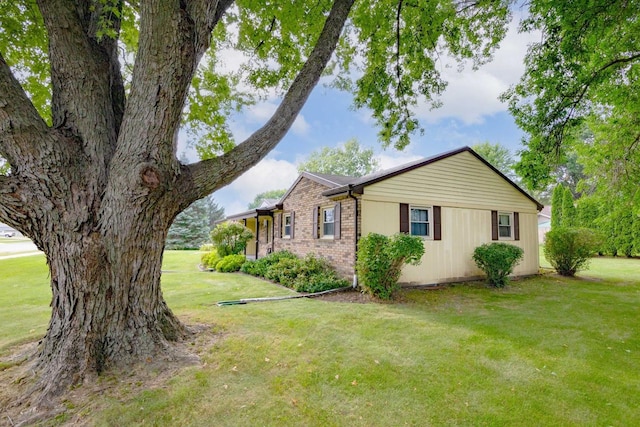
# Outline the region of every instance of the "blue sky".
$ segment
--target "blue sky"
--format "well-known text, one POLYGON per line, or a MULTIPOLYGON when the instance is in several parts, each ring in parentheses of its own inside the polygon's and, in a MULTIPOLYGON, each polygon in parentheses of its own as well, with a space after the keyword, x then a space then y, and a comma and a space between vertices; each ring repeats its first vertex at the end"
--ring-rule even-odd
MULTIPOLYGON (((316 87, 290 131, 274 150, 264 160, 226 187, 214 193, 214 200, 229 214, 244 211, 257 194, 264 191, 289 187, 297 177, 297 164, 305 160, 310 153, 325 146, 336 147, 355 136, 363 146, 373 148, 384 169, 423 157, 429 156, 453 149, 486 141, 502 144, 514 153, 521 147, 522 132, 517 128, 505 105, 498 100, 498 96, 518 80, 524 69, 523 60, 528 44, 536 40, 536 35, 516 33, 517 18, 511 25, 507 36, 494 56, 492 61, 474 72, 469 65, 461 73, 454 64, 441 63, 441 72, 449 84, 441 99, 444 105, 436 110, 419 106, 415 111, 425 131, 424 135, 416 134, 407 148, 401 152, 391 149, 383 150, 377 139, 377 129, 368 110, 351 110, 351 96, 321 84, 316 87)), ((236 141, 242 141, 265 122, 277 107, 278 99, 273 98, 252 107, 234 118, 230 125, 236 141)), ((193 152, 187 152, 189 158, 195 160, 193 152)))

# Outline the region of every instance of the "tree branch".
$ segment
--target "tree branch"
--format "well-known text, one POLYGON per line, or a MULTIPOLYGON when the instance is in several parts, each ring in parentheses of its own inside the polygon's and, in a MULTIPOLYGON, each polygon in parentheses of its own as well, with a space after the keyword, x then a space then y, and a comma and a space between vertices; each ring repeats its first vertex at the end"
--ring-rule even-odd
POLYGON ((189 86, 199 60, 209 45, 211 30, 231 3, 230 1, 202 0, 181 1, 175 0, 153 0, 140 3, 140 32, 139 47, 133 74, 130 94, 116 152, 115 162, 119 164, 125 160, 133 166, 147 163, 160 170, 168 172, 176 168, 175 155, 178 131, 189 86))
POLYGON ((290 128, 311 92, 318 82, 337 44, 354 0, 335 0, 316 45, 286 94, 278 108, 266 124, 229 152, 219 157, 202 161, 184 168, 181 196, 190 201, 197 200, 226 185, 264 158, 281 140, 290 128))
POLYGON ((48 127, 42 119, 17 80, 8 65, 0 53, 0 153, 15 169, 20 163, 20 157, 35 151, 38 144, 38 137, 48 132, 48 127))
POLYGON ((210 39, 212 30, 233 2, 233 0, 191 0, 187 2, 187 12, 194 25, 195 38, 194 43, 196 54, 196 63, 200 61, 201 57, 210 46, 210 39))
MULTIPOLYGON (((124 109, 124 89, 117 54, 117 37, 120 25, 119 17, 110 16, 109 26, 115 34, 106 34, 100 39, 98 35, 100 28, 106 24, 100 22, 104 6, 100 2, 61 0, 37 0, 49 37, 49 56, 51 68, 52 90, 52 106, 53 126, 68 136, 73 135, 83 142, 83 149, 97 170, 104 171, 113 154, 124 109)), ((99 182, 106 180, 106 173, 95 174, 99 182)), ((122 7, 122 2, 118 1, 116 7, 122 7)))

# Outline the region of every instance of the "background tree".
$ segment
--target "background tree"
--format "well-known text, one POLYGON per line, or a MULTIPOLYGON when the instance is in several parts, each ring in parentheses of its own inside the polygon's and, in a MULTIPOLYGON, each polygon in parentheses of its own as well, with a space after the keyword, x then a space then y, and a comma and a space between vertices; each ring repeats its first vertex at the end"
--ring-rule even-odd
POLYGON ((477 65, 487 60, 506 31, 509 1, 469 3, 445 0, 435 9, 430 2, 356 2, 352 0, 277 2, 218 0, 143 0, 137 3, 115 0, 0 2, 0 154, 10 165, 10 173, 0 176, 0 220, 18 229, 46 253, 51 278, 52 316, 33 366, 37 381, 31 394, 34 408, 73 385, 111 368, 159 357, 171 360, 182 347, 168 345, 168 341, 178 341, 189 334, 164 301, 160 284, 162 255, 168 230, 175 217, 192 203, 225 186, 266 156, 287 132, 330 61, 335 58, 336 86, 353 91, 355 107, 368 107, 381 128, 381 142, 401 148, 408 144, 410 134, 419 128, 411 107, 422 97, 435 106, 445 85, 436 61, 445 55, 477 65), (225 120, 229 114, 276 91, 283 99, 271 118, 244 141, 236 146, 225 120), (177 136, 182 122, 192 135, 201 135, 196 147, 204 160, 186 165, 176 158, 177 136), (248 62, 227 72, 219 64, 230 48, 247 54, 248 62))
POLYGON ((551 228, 558 227, 562 225, 563 221, 562 219, 563 211, 562 207, 563 207, 564 196, 565 190, 563 184, 558 184, 554 189, 552 196, 551 205, 551 228))
POLYGON ((374 151, 370 148, 368 149, 361 147, 357 139, 350 139, 344 145, 334 148, 325 147, 318 151, 312 152, 306 161, 299 164, 298 169, 299 173, 306 172, 313 172, 354 177, 358 177, 366 175, 379 169, 379 162, 374 157, 374 151))
POLYGON ((202 245, 210 241, 210 234, 212 221, 216 221, 224 217, 224 208, 218 208, 216 203, 209 197, 199 200, 195 202, 177 216, 169 229, 166 242, 166 249, 197 249, 202 245))
POLYGON ((252 202, 248 206, 248 210, 254 209, 260 206, 265 199, 279 199, 286 193, 287 189, 278 189, 266 191, 262 193, 257 194, 252 202))
POLYGON ((209 229, 213 229, 216 225, 215 223, 225 217, 225 211, 224 207, 219 206, 214 200, 212 196, 207 197, 208 206, 209 205, 207 210, 208 212, 209 229))
POLYGON ((564 227, 573 227, 576 225, 575 222, 576 212, 574 202, 573 195, 571 191, 568 187, 564 187, 563 191, 561 209, 562 210, 561 225, 564 227))
POLYGON ((515 162, 509 149, 498 143, 493 144, 487 141, 485 142, 473 145, 471 148, 482 157, 511 180, 516 181, 517 177, 513 169, 515 162))

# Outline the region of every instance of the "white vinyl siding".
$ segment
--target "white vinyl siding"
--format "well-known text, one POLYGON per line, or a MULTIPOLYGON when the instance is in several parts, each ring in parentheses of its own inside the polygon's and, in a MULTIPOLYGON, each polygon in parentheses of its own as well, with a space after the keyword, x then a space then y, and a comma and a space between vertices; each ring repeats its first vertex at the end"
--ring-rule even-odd
POLYGON ((537 206, 520 192, 469 152, 463 152, 458 154, 365 187, 363 198, 370 200, 385 201, 399 201, 416 205, 428 200, 430 204, 435 204, 444 206, 469 207, 483 209, 529 213, 537 213, 537 206))

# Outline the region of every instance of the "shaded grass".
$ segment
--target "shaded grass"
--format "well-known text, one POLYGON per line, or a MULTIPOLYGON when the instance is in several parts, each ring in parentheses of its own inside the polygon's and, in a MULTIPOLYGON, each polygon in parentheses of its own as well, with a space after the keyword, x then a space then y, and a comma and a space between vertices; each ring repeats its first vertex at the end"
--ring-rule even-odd
MULTIPOLYGON (((166 385, 136 393, 97 397, 94 410, 84 412, 84 421, 92 425, 183 425, 187 426, 288 425, 323 426, 458 425, 634 425, 640 417, 640 339, 637 327, 640 285, 631 275, 609 280, 606 269, 589 271, 603 276, 596 280, 564 279, 552 275, 516 281, 504 290, 490 289, 479 283, 458 284, 438 291, 406 290, 394 304, 354 304, 308 299, 219 307, 214 302, 247 297, 286 295, 292 292, 248 276, 198 272, 196 268, 198 253, 167 252, 164 265, 163 290, 168 303, 184 321, 211 324, 219 339, 203 355, 204 366, 186 369, 166 385)), ((31 257, 29 269, 36 272, 43 260, 31 257)), ((6 280, 0 278, 0 297, 4 297, 6 280)), ((630 269, 640 267, 638 260, 621 260, 633 263, 630 269)), ((12 303, 22 304, 18 294, 12 303)))

